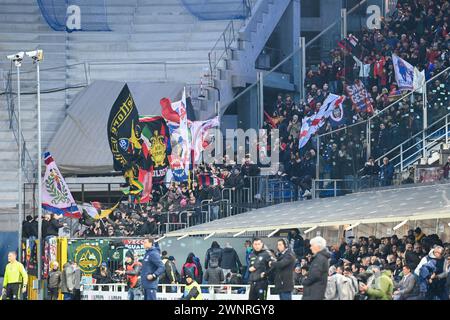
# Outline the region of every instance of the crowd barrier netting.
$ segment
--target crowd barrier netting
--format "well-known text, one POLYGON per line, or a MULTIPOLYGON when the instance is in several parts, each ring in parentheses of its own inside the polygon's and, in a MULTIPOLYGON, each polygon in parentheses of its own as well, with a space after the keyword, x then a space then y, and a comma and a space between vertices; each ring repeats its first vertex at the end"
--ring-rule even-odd
POLYGON ((108 25, 107 14, 107 9, 105 0, 37 0, 38 4, 42 14, 49 26, 56 31, 111 31, 108 25))

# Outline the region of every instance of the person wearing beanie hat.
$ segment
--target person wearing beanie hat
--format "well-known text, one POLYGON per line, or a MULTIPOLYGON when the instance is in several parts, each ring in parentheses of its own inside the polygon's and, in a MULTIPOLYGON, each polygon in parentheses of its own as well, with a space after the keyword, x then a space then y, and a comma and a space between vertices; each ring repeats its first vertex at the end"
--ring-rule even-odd
POLYGON ((426 236, 422 231, 420 227, 417 227, 414 231, 415 241, 418 242, 419 242, 426 236))
POLYGON ((128 250, 125 254, 125 270, 116 270, 115 273, 126 276, 128 289, 128 300, 142 300, 142 291, 140 288, 140 274, 142 266, 140 262, 135 259, 133 250, 128 250))
MULTIPOLYGON (((167 256, 167 251, 163 250, 161 258, 164 265, 165 271, 161 274, 160 281, 161 284, 177 284, 179 279, 179 275, 176 267, 174 261, 170 259, 171 258, 167 256)), ((168 290, 172 292, 176 292, 176 288, 175 286, 168 287, 168 290)))
POLYGON ((186 284, 184 292, 182 298, 181 296, 181 300, 203 300, 201 289, 199 285, 195 280, 194 277, 191 272, 186 272, 184 276, 186 284))

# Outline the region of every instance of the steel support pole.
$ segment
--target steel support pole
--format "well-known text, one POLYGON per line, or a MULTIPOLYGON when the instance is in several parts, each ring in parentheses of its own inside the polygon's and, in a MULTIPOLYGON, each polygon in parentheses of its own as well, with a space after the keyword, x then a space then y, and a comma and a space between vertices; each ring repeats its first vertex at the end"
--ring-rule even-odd
POLYGON ((304 83, 306 75, 306 44, 305 37, 300 37, 300 45, 301 49, 300 64, 301 67, 300 72, 300 83, 299 88, 300 92, 300 96, 302 100, 305 100, 305 96, 306 96, 305 92, 304 83))
POLYGON ((259 129, 263 127, 264 119, 264 80, 263 73, 261 72, 258 73, 259 83, 259 100, 258 113, 258 117, 259 121, 258 128, 259 129))
POLYGON ((17 101, 18 107, 17 105, 18 123, 18 236, 18 255, 19 261, 22 261, 22 249, 21 251, 22 243, 22 223, 23 219, 22 200, 22 149, 21 116, 21 95, 20 72, 20 64, 16 64, 17 76, 17 101))
POLYGON ((347 10, 348 9, 344 8, 342 9, 341 10, 341 39, 344 39, 347 35, 347 10))
POLYGON ((38 185, 37 183, 38 195, 38 242, 39 242, 37 247, 38 273, 37 277, 38 281, 38 300, 43 300, 43 286, 41 285, 42 275, 42 249, 43 245, 42 232, 42 194, 41 190, 42 182, 42 156, 41 151, 42 147, 41 126, 41 116, 40 93, 40 64, 39 60, 35 60, 36 65, 37 77, 37 112, 38 149, 37 156, 38 154, 37 169, 37 177, 38 185))
POLYGON ((316 155, 316 180, 319 180, 320 174, 320 140, 320 135, 317 136, 316 155))

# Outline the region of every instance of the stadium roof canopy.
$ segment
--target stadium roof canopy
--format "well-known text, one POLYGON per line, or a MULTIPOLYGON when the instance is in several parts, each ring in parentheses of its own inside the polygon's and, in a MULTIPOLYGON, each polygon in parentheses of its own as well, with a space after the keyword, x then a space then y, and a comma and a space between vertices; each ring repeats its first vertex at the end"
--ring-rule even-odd
POLYGON ((295 228, 306 228, 336 226, 352 224, 366 224, 396 222, 407 220, 415 221, 420 220, 450 218, 450 183, 432 185, 426 185, 367 191, 334 198, 327 198, 278 204, 203 224, 167 233, 166 237, 178 237, 194 235, 201 235, 236 234, 243 232, 277 230, 295 228))
MULTIPOLYGON (((113 172, 113 158, 110 149, 107 136, 107 123, 112 106, 126 82, 115 81, 97 80, 78 94, 67 111, 67 115, 49 144, 48 149, 52 154, 59 168, 63 173, 84 174, 101 174, 113 172)), ((159 83, 151 82, 127 82, 134 99, 140 115, 161 115, 161 107, 159 102, 162 97, 168 97, 173 101, 180 100, 184 84, 180 83, 163 82, 159 83)))

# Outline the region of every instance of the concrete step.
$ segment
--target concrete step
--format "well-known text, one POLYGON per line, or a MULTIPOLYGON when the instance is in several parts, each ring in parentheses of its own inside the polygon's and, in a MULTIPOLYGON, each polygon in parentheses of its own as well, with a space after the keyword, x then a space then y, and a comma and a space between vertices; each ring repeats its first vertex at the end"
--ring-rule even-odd
POLYGON ((73 63, 83 61, 91 57, 97 61, 153 61, 181 61, 185 62, 191 60, 199 61, 197 60, 207 59, 209 50, 189 50, 169 50, 153 51, 117 52, 100 52, 72 50, 72 51, 68 53, 68 62, 73 63))
POLYGON ((162 32, 165 33, 195 30, 200 31, 218 31, 218 37, 225 28, 227 24, 220 21, 212 23, 208 21, 201 21, 203 22, 189 23, 178 23, 171 25, 168 29, 167 23, 157 23, 145 24, 137 25, 133 26, 133 32, 138 33, 158 33, 162 32))

